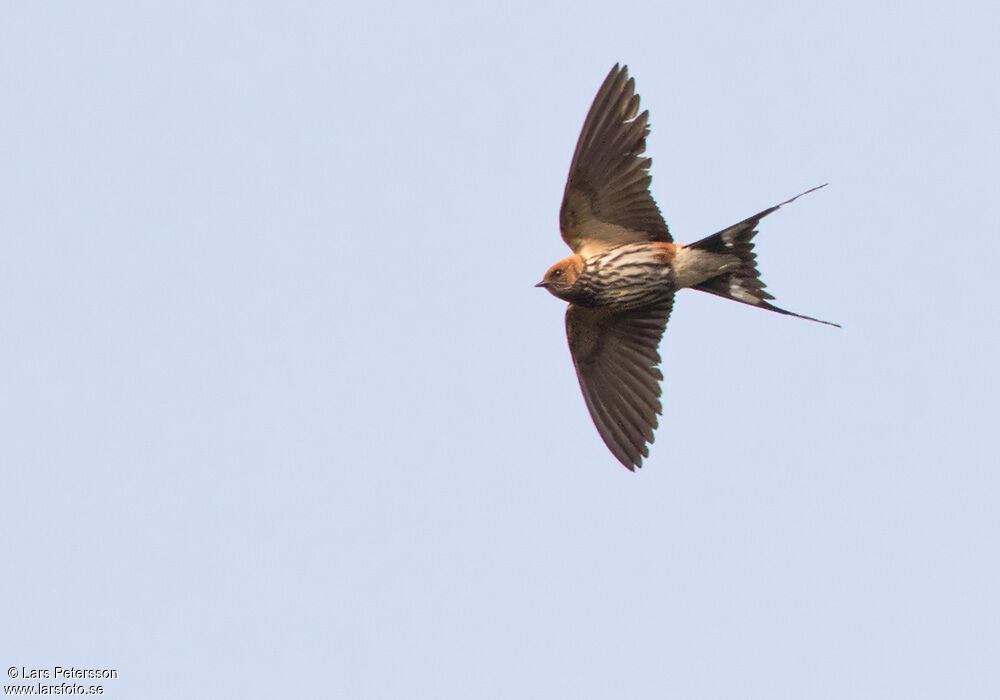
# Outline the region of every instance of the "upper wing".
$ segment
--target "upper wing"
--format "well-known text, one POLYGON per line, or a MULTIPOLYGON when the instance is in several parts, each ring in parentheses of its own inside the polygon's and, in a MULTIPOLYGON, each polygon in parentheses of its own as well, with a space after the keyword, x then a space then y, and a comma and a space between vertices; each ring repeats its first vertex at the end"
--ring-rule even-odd
POLYGON ((642 157, 648 132, 648 110, 637 115, 640 98, 634 91, 634 79, 628 77, 628 68, 616 64, 600 88, 584 123, 572 161, 560 213, 560 225, 563 239, 576 253, 586 246, 605 247, 640 241, 672 241, 667 225, 649 191, 651 158, 642 157))
POLYGON ((658 368, 660 357, 657 349, 668 320, 672 306, 672 298, 655 305, 637 310, 618 311, 569 305, 566 315, 566 326, 569 345, 583 395, 592 418, 602 438, 615 457, 631 470, 641 466, 642 458, 648 456, 647 444, 653 441, 653 429, 657 427, 657 417, 661 411, 659 383, 663 376, 658 368))

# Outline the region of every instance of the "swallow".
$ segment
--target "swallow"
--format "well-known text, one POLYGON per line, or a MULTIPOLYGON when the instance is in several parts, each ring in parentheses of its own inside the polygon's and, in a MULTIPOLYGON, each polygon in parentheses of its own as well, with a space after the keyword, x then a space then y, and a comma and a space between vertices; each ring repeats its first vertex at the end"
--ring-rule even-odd
POLYGON ((597 430, 612 454, 630 471, 643 465, 662 411, 658 347, 671 312, 676 291, 691 288, 762 309, 833 326, 840 325, 775 307, 757 268, 753 242, 760 220, 801 196, 826 186, 822 184, 689 245, 676 244, 649 190, 651 158, 643 156, 649 131, 649 110, 639 113, 640 99, 627 67, 616 64, 601 85, 585 120, 572 159, 560 212, 560 233, 573 254, 551 266, 538 286, 569 303, 564 320, 569 347, 583 397, 597 430))

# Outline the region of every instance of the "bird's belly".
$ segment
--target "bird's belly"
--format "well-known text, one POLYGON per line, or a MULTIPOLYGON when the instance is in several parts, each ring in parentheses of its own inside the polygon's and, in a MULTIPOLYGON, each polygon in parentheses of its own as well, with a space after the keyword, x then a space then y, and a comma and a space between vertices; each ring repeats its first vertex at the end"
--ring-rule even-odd
POLYGON ((594 305, 621 308, 634 308, 657 302, 672 296, 676 287, 673 267, 661 249, 649 247, 646 243, 634 246, 624 246, 587 263, 581 281, 594 305))

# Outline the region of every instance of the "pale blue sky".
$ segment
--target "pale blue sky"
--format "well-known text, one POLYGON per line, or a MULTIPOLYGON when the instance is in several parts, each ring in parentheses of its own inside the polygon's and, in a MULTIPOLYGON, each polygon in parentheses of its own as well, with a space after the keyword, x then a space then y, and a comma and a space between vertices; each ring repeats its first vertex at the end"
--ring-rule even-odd
POLYGON ((0 460, 4 485, 1 667, 115 667, 105 697, 558 698, 995 698, 1000 696, 1000 602, 997 258, 1000 254, 997 6, 993 3, 928 4, 814 3, 467 4, 114 2, 5 4, 0 29, 0 460), (614 62, 628 62, 652 121, 653 191, 677 240, 693 241, 823 181, 832 183, 765 220, 758 241, 761 270, 780 306, 845 324, 841 331, 682 291, 663 344, 665 411, 651 457, 637 475, 623 470, 598 439, 577 387, 563 333, 563 304, 532 285, 567 250, 557 234, 557 209, 576 136, 596 89, 614 62))

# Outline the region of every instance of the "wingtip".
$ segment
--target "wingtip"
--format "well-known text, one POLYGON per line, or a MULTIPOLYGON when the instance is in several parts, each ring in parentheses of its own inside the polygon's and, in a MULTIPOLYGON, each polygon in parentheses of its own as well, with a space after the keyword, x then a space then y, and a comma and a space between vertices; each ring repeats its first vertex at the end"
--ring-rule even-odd
POLYGON ((615 455, 619 462, 630 472, 634 473, 642 467, 642 461, 640 458, 637 462, 633 461, 627 461, 615 455))

